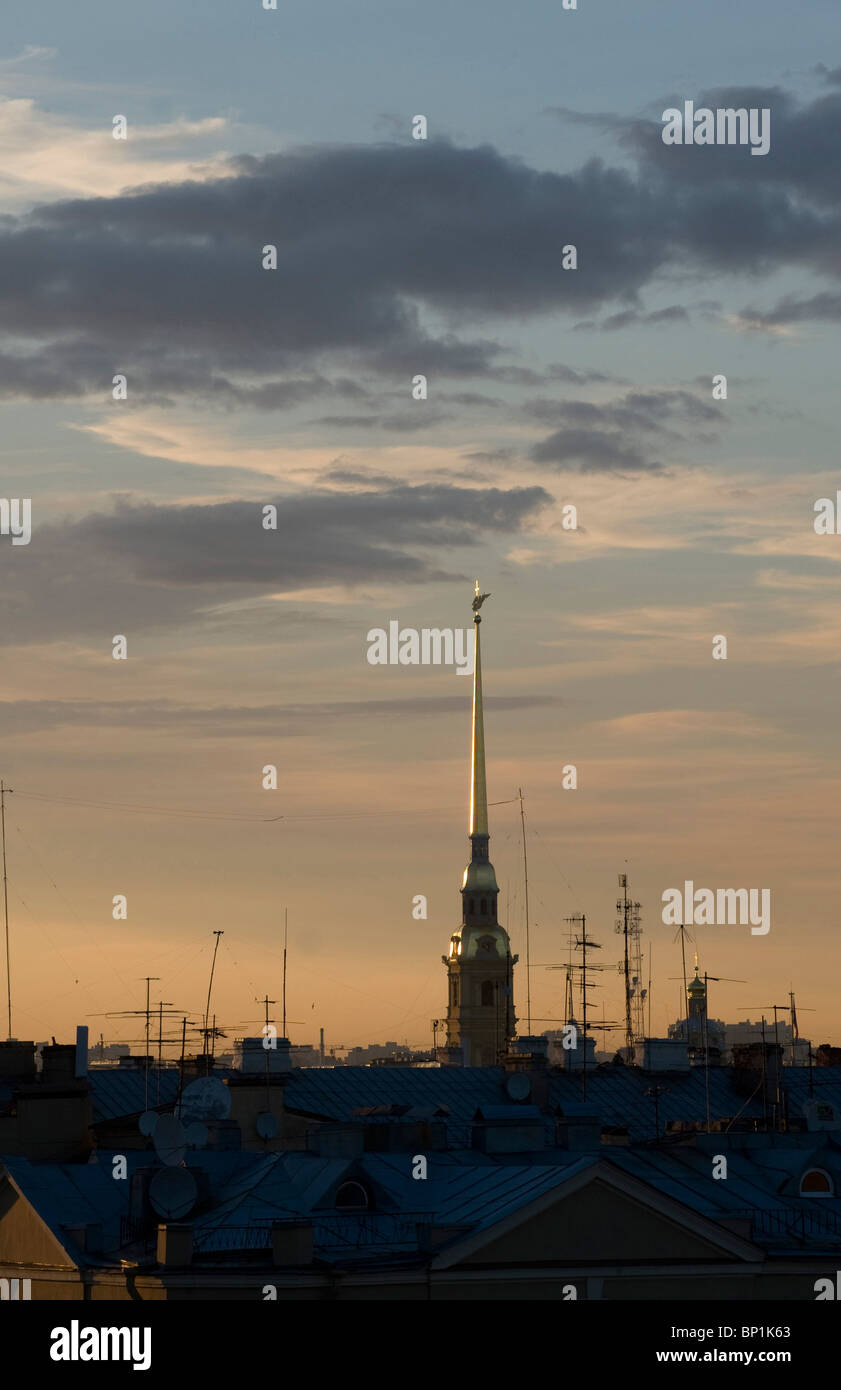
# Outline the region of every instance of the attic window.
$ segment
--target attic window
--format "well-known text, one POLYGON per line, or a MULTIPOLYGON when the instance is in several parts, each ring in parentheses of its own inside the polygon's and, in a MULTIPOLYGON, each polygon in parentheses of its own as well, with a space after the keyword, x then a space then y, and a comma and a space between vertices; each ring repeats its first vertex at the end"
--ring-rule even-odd
POLYGON ((816 1197, 830 1197, 834 1195, 832 1179, 824 1170, 812 1169, 803 1174, 800 1185, 800 1195, 816 1197))
POLYGON ((367 1191, 359 1182, 349 1181, 340 1185, 335 1195, 335 1208, 346 1210, 367 1210, 369 1206, 369 1200, 367 1191))

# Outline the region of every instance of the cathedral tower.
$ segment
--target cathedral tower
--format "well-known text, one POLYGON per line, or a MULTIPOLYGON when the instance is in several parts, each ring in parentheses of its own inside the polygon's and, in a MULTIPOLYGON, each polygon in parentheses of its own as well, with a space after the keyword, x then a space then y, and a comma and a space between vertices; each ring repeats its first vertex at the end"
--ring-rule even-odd
POLYGON ((705 982, 699 976, 698 956, 696 951, 695 958, 695 976, 687 987, 687 1037, 690 1048, 703 1049, 707 1038, 707 1003, 705 982))
POLYGON ((513 967, 518 957, 512 957, 508 935, 498 921, 498 888, 494 868, 490 862, 485 761, 479 609, 489 594, 480 594, 477 580, 473 603, 475 643, 469 835, 471 844, 471 860, 464 872, 462 888, 462 924, 451 938, 448 956, 442 957, 447 966, 449 994, 447 1016, 448 1046, 460 1050, 464 1066, 494 1066, 505 1052, 516 1027, 513 1000, 513 967))

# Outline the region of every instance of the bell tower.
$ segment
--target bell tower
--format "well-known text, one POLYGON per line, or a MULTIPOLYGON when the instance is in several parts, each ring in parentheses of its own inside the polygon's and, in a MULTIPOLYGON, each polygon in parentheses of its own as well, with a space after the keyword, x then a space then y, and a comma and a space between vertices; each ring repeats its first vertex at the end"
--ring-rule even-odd
POLYGON ((699 976, 698 956, 696 951, 695 956, 695 976, 687 987, 687 1035, 690 1048, 702 1049, 705 1045, 707 1026, 707 1003, 705 982, 699 976))
POLYGON ((461 1050, 463 1066, 496 1066, 514 1036, 516 1024, 513 1000, 513 967, 519 957, 511 955, 508 934, 498 921, 498 887, 494 869, 489 859, 489 841, 485 758, 479 609, 490 594, 481 594, 477 579, 473 604, 475 643, 472 724, 471 777, 469 830, 472 857, 464 872, 462 887, 462 924, 451 938, 448 956, 442 957, 448 972, 447 1036, 449 1048, 461 1050))

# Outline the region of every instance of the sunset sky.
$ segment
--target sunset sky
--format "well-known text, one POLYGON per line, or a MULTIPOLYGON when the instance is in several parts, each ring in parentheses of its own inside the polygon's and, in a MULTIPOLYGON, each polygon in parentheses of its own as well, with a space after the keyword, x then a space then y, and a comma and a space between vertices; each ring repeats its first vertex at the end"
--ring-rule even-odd
POLYGON ((259 1029, 261 995, 279 1000, 284 908, 288 910, 291 1040, 350 1046, 393 1038, 426 1047, 447 1006, 443 953, 458 922, 467 837, 470 682, 446 667, 370 666, 365 636, 372 627, 470 627, 473 579, 489 592, 482 631, 492 855, 514 951, 516 1008, 525 1032, 524 905, 518 786, 526 797, 534 1032, 560 1017, 567 915, 584 911, 605 963, 595 1010, 622 1018, 615 875, 627 871, 653 957, 653 1032, 678 1015, 680 949, 660 915, 663 890, 681 885, 771 889, 771 933, 753 937, 747 925, 696 928, 701 967, 717 977, 709 1012, 733 1023, 796 994, 801 1034, 840 1045, 839 840, 841 809, 841 536, 815 534, 814 502, 841 489, 838 422, 841 302, 841 13, 836 0, 813 0, 805 14, 782 0, 666 0, 505 3, 305 0, 264 12, 258 0, 5 1, 0 56, 0 497, 32 499, 32 543, 1 542, 0 774, 14 790, 6 810, 14 1035, 69 1040, 78 1022, 110 1041, 142 1037, 134 1022, 101 1015, 143 1007, 146 974, 160 977, 151 994, 197 1016, 204 1008, 214 931, 222 928, 213 1005, 230 1038, 259 1029), (666 147, 661 112, 683 105, 771 108, 771 149, 666 147), (261 789, 264 765, 278 766, 278 790, 261 789), (278 506, 278 531, 261 528, 265 504, 278 506), (115 894, 128 897, 128 921, 111 919, 115 894), (577 507, 579 530, 561 528, 563 505, 577 507), (562 269, 563 245, 577 245, 578 270, 562 269), (264 245, 278 246, 278 270, 261 268, 264 245), (127 376, 128 400, 112 400, 112 377, 127 376), (427 116, 428 140, 411 139, 414 115, 427 116), (114 635, 127 636, 128 660, 111 659, 114 635), (428 377, 428 400, 412 400, 415 375, 428 377), (427 895, 428 920, 412 918, 414 895, 427 895), (728 637, 727 661, 711 658, 715 635, 728 637), (729 397, 713 400, 712 377, 724 373, 729 397), (568 763, 578 767, 578 790, 560 786, 568 763), (115 115, 127 117, 128 139, 112 138, 115 115))

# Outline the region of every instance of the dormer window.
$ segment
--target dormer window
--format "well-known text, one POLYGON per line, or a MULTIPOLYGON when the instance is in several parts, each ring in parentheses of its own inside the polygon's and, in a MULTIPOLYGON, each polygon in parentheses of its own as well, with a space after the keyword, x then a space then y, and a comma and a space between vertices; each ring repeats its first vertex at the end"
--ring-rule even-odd
POLYGON ((816 1169, 810 1169, 802 1175, 800 1185, 800 1195, 811 1197, 832 1197, 834 1193, 834 1187, 831 1177, 824 1170, 816 1169))
POLYGON ((349 1181, 340 1185, 336 1192, 334 1205, 337 1209, 348 1210, 367 1210, 369 1206, 369 1198, 366 1189, 359 1183, 355 1181, 349 1181))

